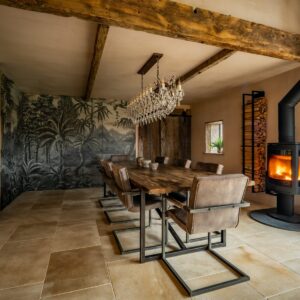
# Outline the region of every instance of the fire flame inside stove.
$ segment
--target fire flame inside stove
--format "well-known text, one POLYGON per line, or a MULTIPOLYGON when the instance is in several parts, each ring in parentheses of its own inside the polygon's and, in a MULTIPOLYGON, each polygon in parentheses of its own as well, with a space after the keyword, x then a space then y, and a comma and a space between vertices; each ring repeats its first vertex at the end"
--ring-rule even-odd
MULTIPOLYGON (((278 155, 272 155, 269 160, 268 170, 268 174, 270 178, 282 180, 291 181, 292 179, 291 157, 292 156, 278 155)), ((300 166, 299 164, 298 175, 298 180, 300 180, 300 166)))

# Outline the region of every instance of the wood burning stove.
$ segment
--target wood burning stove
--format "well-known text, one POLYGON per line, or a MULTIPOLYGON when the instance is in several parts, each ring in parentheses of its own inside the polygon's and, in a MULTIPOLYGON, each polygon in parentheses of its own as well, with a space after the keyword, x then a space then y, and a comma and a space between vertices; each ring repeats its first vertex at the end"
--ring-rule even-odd
POLYGON ((278 106, 278 115, 279 143, 274 143, 268 144, 267 157, 266 192, 277 196, 277 205, 275 209, 267 209, 254 211, 250 214, 253 219, 268 225, 284 229, 291 230, 300 231, 300 215, 294 214, 294 196, 300 193, 300 143, 295 143, 295 107, 300 101, 300 81, 299 81, 281 101, 278 106))

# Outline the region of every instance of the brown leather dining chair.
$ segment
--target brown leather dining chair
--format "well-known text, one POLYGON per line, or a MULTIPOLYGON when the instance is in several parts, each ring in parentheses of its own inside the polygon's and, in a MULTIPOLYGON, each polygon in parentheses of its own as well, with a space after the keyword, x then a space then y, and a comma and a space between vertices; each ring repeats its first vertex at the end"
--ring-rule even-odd
MULTIPOLYGON (((118 195, 121 200, 124 204, 128 211, 135 213, 140 212, 140 207, 141 195, 140 190, 132 188, 130 181, 128 173, 127 168, 114 164, 112 165, 113 172, 116 183, 118 187, 118 195)), ((161 208, 162 204, 161 197, 146 194, 145 205, 145 210, 149 212, 149 226, 151 225, 151 221, 150 214, 151 210, 161 208)), ((140 230, 140 227, 131 227, 133 228, 128 228, 116 230, 112 231, 119 247, 121 254, 125 254, 129 253, 138 252, 140 248, 127 249, 125 250, 121 243, 120 239, 118 238, 118 234, 125 231, 140 230)), ((161 247, 161 244, 157 244, 157 245, 146 247, 147 251, 148 250, 156 248, 161 247)))
MULTIPOLYGON (((249 276, 247 275, 212 249, 213 245, 211 241, 211 233, 215 231, 225 230, 229 228, 233 228, 238 225, 239 219, 240 208, 249 206, 249 203, 243 202, 244 195, 247 187, 248 177, 242 174, 233 174, 229 175, 222 175, 218 176, 214 175, 203 177, 195 177, 192 184, 190 200, 188 206, 183 208, 176 208, 166 211, 166 201, 164 201, 162 218, 163 218, 163 235, 162 253, 164 262, 190 295, 193 296, 225 287, 240 283, 249 280, 249 276), (165 232, 168 224, 168 219, 171 219, 186 232, 190 234, 201 233, 208 233, 208 244, 206 250, 232 270, 235 274, 239 275, 238 278, 219 283, 193 290, 190 287, 172 266, 167 257, 172 257, 172 253, 166 254, 165 248, 166 246, 165 232)), ((189 252, 187 249, 177 251, 177 255, 182 255, 189 252)))
POLYGON ((216 174, 218 175, 222 175, 224 167, 222 164, 213 163, 201 162, 197 162, 195 169, 201 171, 207 172, 211 172, 216 174))
POLYGON ((113 164, 111 161, 105 160, 101 160, 100 162, 104 171, 103 177, 104 183, 104 194, 106 194, 106 186, 109 186, 111 191, 114 195, 116 195, 114 198, 107 198, 110 199, 118 199, 122 202, 112 205, 108 206, 103 204, 101 200, 100 204, 104 209, 105 207, 104 213, 109 223, 122 223, 131 222, 136 220, 138 219, 131 219, 133 218, 125 219, 123 218, 119 219, 113 218, 113 216, 116 212, 125 211, 126 209, 123 202, 121 201, 124 200, 117 195, 118 189, 114 176, 113 171, 113 164))
MULTIPOLYGON (((224 167, 223 165, 214 163, 208 163, 198 162, 196 166, 195 170, 205 172, 209 172, 214 173, 217 175, 222 175, 222 174, 224 167)), ((177 192, 171 192, 173 193, 169 193, 168 198, 171 204, 181 208, 187 205, 188 197, 187 193, 177 192)))

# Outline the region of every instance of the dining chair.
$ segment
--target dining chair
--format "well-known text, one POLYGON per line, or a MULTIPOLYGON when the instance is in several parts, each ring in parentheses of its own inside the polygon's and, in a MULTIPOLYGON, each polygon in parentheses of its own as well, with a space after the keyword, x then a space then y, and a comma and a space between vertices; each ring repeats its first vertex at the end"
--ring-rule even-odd
POLYGON ((195 169, 199 171, 207 172, 211 172, 216 174, 218 175, 222 175, 224 167, 222 164, 213 163, 201 162, 197 162, 195 169))
MULTIPOLYGON (((111 200, 111 198, 117 198, 115 194, 112 190, 114 186, 113 183, 113 179, 112 172, 111 163, 106 160, 102 159, 100 160, 99 161, 99 169, 102 175, 103 181, 104 182, 103 191, 104 197, 103 195, 102 201, 107 200, 111 200), (111 188, 109 189, 111 190, 107 191, 107 187, 111 188)), ((101 206, 103 207, 102 203, 101 201, 101 206)))
MULTIPOLYGON (((189 199, 189 191, 184 191, 186 192, 172 192, 167 195, 168 200, 170 204, 175 206, 181 208, 185 207, 188 203, 189 199)), ((203 172, 208 172, 213 173, 217 175, 222 175, 222 174, 224 167, 223 165, 214 163, 210 163, 198 162, 196 166, 195 170, 203 172)), ((186 243, 202 241, 204 239, 202 238, 195 238, 191 239, 189 233, 186 233, 185 241, 186 243)), ((217 234, 212 237, 218 237, 219 232, 214 232, 217 234)))
POLYGON ((131 222, 139 219, 131 219, 133 218, 125 219, 123 218, 119 219, 113 218, 113 214, 117 213, 116 212, 124 211, 127 209, 122 201, 123 199, 118 196, 118 189, 113 173, 113 164, 111 161, 105 160, 101 160, 102 169, 105 171, 105 175, 103 175, 104 185, 104 194, 106 194, 106 186, 109 186, 110 190, 111 190, 114 197, 110 198, 107 199, 111 200, 114 199, 118 199, 122 202, 115 204, 107 205, 103 205, 103 203, 101 200, 100 204, 104 209, 105 207, 104 214, 110 224, 117 223, 122 223, 131 222))
POLYGON ((188 159, 174 159, 173 165, 176 166, 181 167, 185 167, 183 168, 189 169, 191 166, 192 161, 188 159))
POLYGON ((122 155, 124 154, 120 155, 119 154, 117 155, 111 155, 110 161, 112 162, 116 162, 129 161, 129 155, 122 155))
MULTIPOLYGON (((188 198, 189 196, 187 192, 183 193, 184 192, 172 192, 167 195, 168 199, 171 204, 181 208, 187 205, 188 198)), ((198 162, 196 166, 195 170, 203 172, 209 172, 213 173, 217 175, 222 175, 222 174, 224 167, 223 165, 214 163, 208 163, 198 162)))
POLYGON ((155 162, 161 164, 167 165, 169 162, 169 157, 162 156, 158 156, 155 158, 155 162))
MULTIPOLYGON (((114 164, 112 167, 114 176, 118 189, 118 194, 120 198, 129 212, 135 213, 140 212, 140 208, 141 194, 140 190, 132 187, 129 177, 128 173, 127 168, 114 164)), ((149 212, 149 222, 147 227, 151 226, 151 210, 161 208, 162 202, 162 198, 157 196, 146 194, 145 205, 145 210, 149 212)), ((119 233, 123 232, 136 230, 140 230, 140 226, 115 230, 113 232, 115 238, 119 247, 121 254, 125 254, 129 253, 138 252, 141 248, 124 249, 124 248, 118 236, 119 233)), ((154 249, 162 246, 161 244, 146 247, 147 250, 154 249)))
MULTIPOLYGON (((218 253, 212 249, 213 245, 211 239, 211 233, 215 231, 224 230, 236 227, 239 221, 240 208, 249 206, 249 203, 243 201, 244 196, 249 178, 242 174, 230 174, 217 176, 195 177, 192 184, 190 201, 187 207, 181 208, 177 208, 166 211, 166 201, 164 201, 162 214, 163 222, 162 226, 163 228, 162 258, 164 262, 177 279, 191 296, 193 296, 225 287, 240 283, 251 279, 245 273, 224 258, 218 253), (201 233, 208 233, 208 244, 206 250, 224 264, 236 274, 238 275, 238 278, 219 283, 193 290, 183 278, 179 274, 172 265, 168 257, 172 257, 172 253, 165 254, 166 242, 164 233, 168 224, 168 219, 172 219, 176 224, 186 232, 190 234, 201 233)), ((189 251, 185 249, 177 251, 176 255, 183 255, 189 251)))

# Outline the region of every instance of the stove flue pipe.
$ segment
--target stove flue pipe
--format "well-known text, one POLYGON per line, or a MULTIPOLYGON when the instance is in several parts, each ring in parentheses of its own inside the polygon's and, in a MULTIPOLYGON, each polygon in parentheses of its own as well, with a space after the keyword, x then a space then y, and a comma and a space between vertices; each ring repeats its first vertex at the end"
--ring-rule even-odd
POLYGON ((300 101, 300 80, 296 84, 278 104, 278 114, 279 120, 278 124, 279 136, 279 143, 295 143, 295 107, 300 101))

